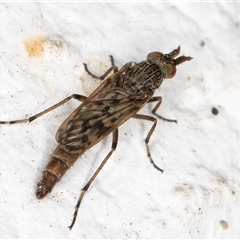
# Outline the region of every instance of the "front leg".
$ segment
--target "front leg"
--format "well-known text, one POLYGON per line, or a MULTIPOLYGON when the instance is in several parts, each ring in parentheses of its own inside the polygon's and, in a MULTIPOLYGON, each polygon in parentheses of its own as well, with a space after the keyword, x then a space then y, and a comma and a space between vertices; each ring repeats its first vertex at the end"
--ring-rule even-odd
POLYGON ((164 170, 158 167, 153 160, 151 156, 151 155, 148 143, 149 143, 150 138, 152 134, 153 133, 157 123, 157 119, 151 116, 139 114, 136 114, 132 117, 134 118, 142 120, 147 120, 153 122, 153 124, 145 139, 145 143, 147 152, 147 156, 148 156, 150 161, 156 169, 160 171, 162 174, 164 170))
POLYGON ((86 63, 83 64, 86 72, 91 76, 94 78, 101 80, 104 80, 111 71, 113 71, 113 73, 117 72, 118 71, 118 67, 116 65, 115 67, 113 56, 110 55, 110 59, 111 61, 112 67, 111 67, 101 76, 100 77, 90 72, 88 68, 86 63))
POLYGON ((149 103, 157 101, 157 103, 155 107, 153 108, 152 113, 159 118, 165 121, 172 122, 178 123, 177 122, 177 120, 168 119, 161 116, 156 113, 157 109, 158 109, 162 102, 162 97, 160 96, 155 96, 157 97, 153 97, 147 102, 149 103))

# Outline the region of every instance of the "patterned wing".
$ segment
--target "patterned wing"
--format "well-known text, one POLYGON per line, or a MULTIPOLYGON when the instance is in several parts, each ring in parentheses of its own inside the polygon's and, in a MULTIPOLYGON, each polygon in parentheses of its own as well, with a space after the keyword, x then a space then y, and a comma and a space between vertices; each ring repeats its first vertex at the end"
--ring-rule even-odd
POLYGON ((81 154, 104 138, 113 131, 113 129, 121 125, 138 111, 151 98, 148 96, 130 96, 121 88, 113 87, 108 89, 100 91, 93 96, 88 97, 85 102, 82 103, 63 123, 60 127, 56 135, 56 139, 62 149, 63 149, 67 152, 81 154))

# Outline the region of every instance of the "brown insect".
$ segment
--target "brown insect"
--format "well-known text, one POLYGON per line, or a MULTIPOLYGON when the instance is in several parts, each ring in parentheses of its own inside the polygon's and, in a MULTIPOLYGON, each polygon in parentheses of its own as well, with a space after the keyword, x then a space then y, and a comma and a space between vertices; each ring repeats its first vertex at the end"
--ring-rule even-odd
POLYGON ((74 212, 72 223, 69 227, 71 229, 75 222, 81 202, 87 190, 116 148, 118 140, 118 127, 131 118, 151 121, 153 124, 145 140, 146 149, 150 161, 157 170, 164 172, 154 162, 151 156, 148 143, 157 123, 157 119, 151 116, 144 115, 136 113, 147 103, 158 102, 151 112, 156 116, 164 120, 169 121, 176 122, 176 120, 170 120, 159 116, 156 112, 162 101, 162 97, 158 96, 153 97, 154 91, 162 85, 163 79, 174 77, 177 71, 176 66, 186 61, 190 61, 192 57, 181 56, 176 58, 180 52, 180 47, 167 54, 159 52, 152 52, 147 55, 147 60, 138 63, 130 62, 126 64, 119 70, 114 64, 113 58, 111 56, 112 66, 99 78, 88 71, 86 63, 84 64, 85 70, 93 77, 104 81, 87 97, 77 94, 73 94, 57 104, 27 119, 11 121, 0 121, 1 124, 29 123, 43 115, 60 106, 73 98, 83 102, 61 125, 56 134, 57 147, 54 151, 49 162, 45 168, 42 177, 37 185, 36 195, 38 199, 44 198, 53 188, 65 173, 84 152, 96 144, 112 132, 112 146, 110 151, 82 190, 74 212), (112 70, 113 74, 107 77, 112 70))

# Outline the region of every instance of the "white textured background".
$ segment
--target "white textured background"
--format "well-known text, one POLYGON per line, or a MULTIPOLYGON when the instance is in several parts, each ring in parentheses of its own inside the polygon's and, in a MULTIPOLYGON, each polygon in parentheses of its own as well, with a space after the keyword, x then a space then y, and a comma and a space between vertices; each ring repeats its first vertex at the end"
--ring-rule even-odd
MULTIPOLYGON (((0 237, 5 238, 201 238, 240 238, 240 115, 239 111, 240 93, 240 3, 63 3, 0 3, 0 120, 13 120, 33 115, 51 106, 73 93, 88 95, 100 83, 84 73, 82 62, 88 63, 91 70, 100 75, 110 66, 109 55, 114 55, 116 63, 119 67, 129 61, 143 61, 150 51, 161 51, 166 53, 181 45, 182 53, 194 57, 192 61, 179 66, 176 77, 163 83, 162 87, 154 94, 163 96, 163 103, 158 112, 165 117, 177 119, 179 124, 164 122, 160 120, 150 142, 151 153, 156 163, 166 171, 162 175, 152 167, 147 157, 143 140, 152 124, 146 121, 130 120, 120 128, 119 144, 117 150, 113 155, 85 196, 74 228, 70 232, 67 227, 71 222, 74 207, 82 188, 111 148, 111 137, 107 138, 84 154, 48 196, 42 200, 37 200, 35 196, 36 185, 52 151, 56 146, 55 133, 62 122, 79 103, 73 100, 58 109, 31 123, 0 127, 0 237), (26 49, 26 44, 35 40, 44 44, 40 48, 40 55, 30 56, 26 49), (217 117, 211 113, 212 106, 219 110, 217 117), (228 228, 224 229, 220 223, 221 219, 228 223, 228 228)), ((152 104, 145 107, 141 112, 147 114, 151 113, 152 104)))

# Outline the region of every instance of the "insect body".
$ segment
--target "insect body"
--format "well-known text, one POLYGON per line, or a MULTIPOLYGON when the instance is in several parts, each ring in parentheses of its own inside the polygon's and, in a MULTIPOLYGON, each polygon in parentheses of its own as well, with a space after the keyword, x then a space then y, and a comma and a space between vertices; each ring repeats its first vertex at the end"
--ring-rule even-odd
MULTIPOLYGON (((49 162, 43 172, 42 177, 37 186, 36 196, 40 199, 45 197, 53 188, 65 173, 83 153, 111 133, 113 137, 111 150, 107 155, 91 178, 82 190, 79 199, 75 208, 74 216, 71 225, 68 227, 71 229, 75 222, 80 204, 87 190, 111 155, 117 146, 118 138, 118 127, 132 117, 139 119, 152 121, 153 124, 145 140, 148 156, 151 162, 160 172, 164 171, 156 165, 152 159, 148 145, 149 140, 157 124, 157 119, 153 117, 136 113, 147 103, 157 101, 156 107, 152 110, 153 114, 165 120, 172 121, 161 117, 156 112, 162 101, 161 96, 153 97, 154 92, 162 83, 163 79, 175 77, 176 71, 176 66, 184 62, 192 59, 191 57, 181 56, 176 58, 180 51, 180 46, 168 54, 164 54, 160 52, 155 52, 149 53, 146 60, 139 63, 130 62, 126 64, 119 70, 114 64, 112 59, 113 66, 103 75, 97 78, 104 80, 92 93, 89 97, 74 94, 55 105, 27 119, 11 121, 0 121, 0 124, 13 124, 17 123, 30 122, 61 105, 73 98, 83 102, 61 125, 56 134, 57 147, 54 151, 49 162), (113 74, 107 77, 112 70, 113 74)), ((97 77, 89 72, 86 65, 84 65, 87 72, 94 77, 97 77)))

